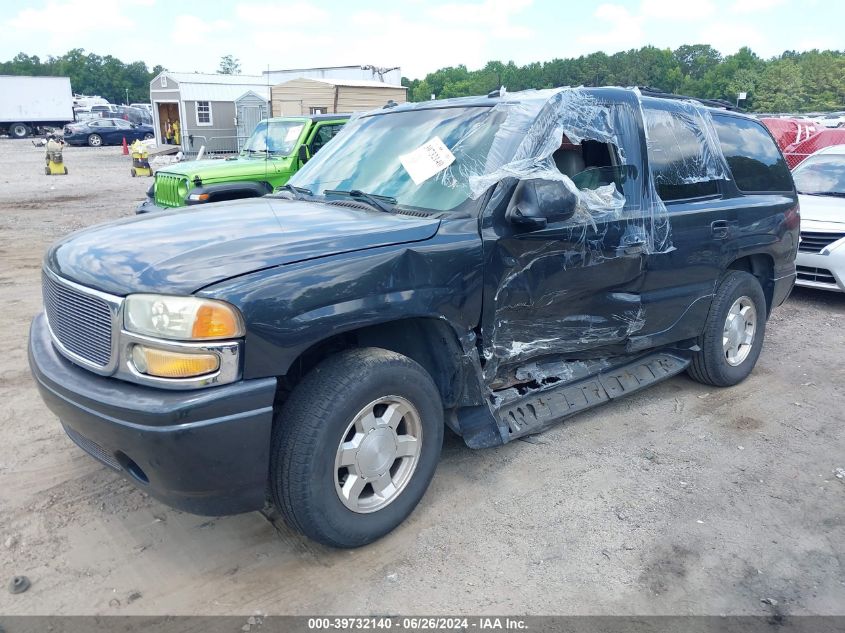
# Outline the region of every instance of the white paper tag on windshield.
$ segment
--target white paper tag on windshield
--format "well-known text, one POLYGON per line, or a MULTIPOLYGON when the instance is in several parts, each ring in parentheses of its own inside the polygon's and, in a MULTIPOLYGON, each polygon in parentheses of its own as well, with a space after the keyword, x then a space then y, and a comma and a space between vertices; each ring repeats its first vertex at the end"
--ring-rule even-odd
POLYGON ((417 186, 424 182, 450 165, 455 161, 455 157, 439 137, 435 137, 408 154, 400 155, 399 160, 417 186))
POLYGON ((295 126, 288 129, 286 133, 284 141, 287 142, 293 142, 297 140, 301 131, 301 126, 295 126))

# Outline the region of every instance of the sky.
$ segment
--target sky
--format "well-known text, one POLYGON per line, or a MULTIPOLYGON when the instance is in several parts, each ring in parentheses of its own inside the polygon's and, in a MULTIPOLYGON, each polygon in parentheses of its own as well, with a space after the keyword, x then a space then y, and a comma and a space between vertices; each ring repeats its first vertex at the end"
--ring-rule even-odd
POLYGON ((159 64, 172 71, 215 72, 221 56, 230 54, 240 60, 243 74, 259 74, 269 67, 273 69, 369 64, 385 67, 401 66, 404 77, 419 78, 441 67, 462 64, 475 70, 490 60, 511 61, 521 64, 604 51, 609 54, 646 45, 673 49, 682 44, 706 43, 729 55, 745 45, 766 58, 787 50, 844 49, 845 3, 817 0, 619 0, 611 2, 566 2, 562 0, 476 0, 454 1, 426 0, 309 0, 284 2, 223 0, 119 0, 111 3, 86 0, 0 0, 0 60, 9 60, 20 51, 45 57, 77 48, 103 55, 110 54, 126 62, 142 60, 150 67, 159 64))

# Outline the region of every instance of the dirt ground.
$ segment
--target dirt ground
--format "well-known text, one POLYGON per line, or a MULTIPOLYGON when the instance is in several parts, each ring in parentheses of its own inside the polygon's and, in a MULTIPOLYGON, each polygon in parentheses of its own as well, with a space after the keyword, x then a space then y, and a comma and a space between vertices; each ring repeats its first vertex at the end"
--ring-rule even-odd
POLYGON ((129 177, 129 160, 116 148, 67 148, 68 177, 43 176, 43 152, 26 141, 0 140, 0 298, 6 320, 0 334, 0 584, 25 573, 33 583, 27 593, 12 595, 0 587, 0 614, 313 614, 318 613, 479 614, 845 614, 845 480, 834 475, 845 463, 845 295, 799 290, 770 320, 764 352, 751 378, 727 391, 703 387, 683 376, 582 415, 538 437, 490 450, 473 451, 449 434, 434 483, 407 523, 376 544, 356 551, 331 551, 271 525, 259 514, 209 519, 173 511, 143 494, 73 445, 37 395, 26 360, 28 322, 41 308, 39 268, 47 245, 73 230, 131 214, 150 182, 129 177))

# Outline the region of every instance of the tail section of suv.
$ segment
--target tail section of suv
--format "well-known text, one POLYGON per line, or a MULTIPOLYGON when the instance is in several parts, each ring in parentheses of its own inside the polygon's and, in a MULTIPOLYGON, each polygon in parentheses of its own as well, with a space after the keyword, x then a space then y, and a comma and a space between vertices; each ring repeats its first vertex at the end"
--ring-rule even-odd
POLYGON ((324 145, 339 132, 350 116, 343 114, 332 114, 268 119, 260 122, 237 156, 223 160, 215 159, 177 163, 155 173, 155 180, 148 193, 148 198, 135 211, 140 214, 164 209, 266 195, 282 185, 324 145))
POLYGON ((794 283, 799 227, 797 195, 782 156, 762 124, 748 117, 686 101, 644 96, 634 89, 600 88, 551 90, 400 105, 358 116, 276 195, 103 225, 70 236, 52 247, 44 261, 45 312, 32 322, 29 360, 42 396, 80 447, 163 502, 197 513, 220 514, 259 510, 268 490, 273 505, 290 525, 322 543, 345 548, 367 544, 395 528, 413 511, 434 475, 446 424, 474 448, 500 445, 684 371, 705 384, 728 387, 748 377, 761 353, 768 314, 786 299, 794 283))

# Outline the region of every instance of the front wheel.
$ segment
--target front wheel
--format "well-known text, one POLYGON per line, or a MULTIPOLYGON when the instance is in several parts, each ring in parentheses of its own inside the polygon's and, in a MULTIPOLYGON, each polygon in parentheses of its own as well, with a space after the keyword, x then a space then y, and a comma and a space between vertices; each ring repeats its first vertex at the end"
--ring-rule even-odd
POLYGON ((143 140, 149 140, 154 138, 153 134, 149 133, 145 133, 143 136, 143 140))
POLYGON ((721 279, 711 306, 704 330, 697 340, 700 350, 694 357, 687 373, 695 380, 710 385, 723 387, 736 385, 751 373, 760 355, 765 334, 767 303, 760 283, 753 275, 742 271, 728 271, 721 279))
POLYGON ((8 127, 9 137, 20 139, 25 138, 30 134, 30 129, 25 124, 21 123, 15 123, 8 127))
POLYGON ((443 412, 439 393, 429 374, 418 363, 402 355, 378 348, 348 350, 322 362, 301 381, 279 412, 275 421, 271 452, 270 485, 274 503, 290 526, 318 542, 335 547, 359 547, 380 538, 398 526, 419 503, 433 476, 439 458, 443 436, 443 412))
POLYGON ((88 145, 92 147, 98 147, 102 146, 103 142, 102 137, 97 134, 91 134, 88 138, 88 145))

